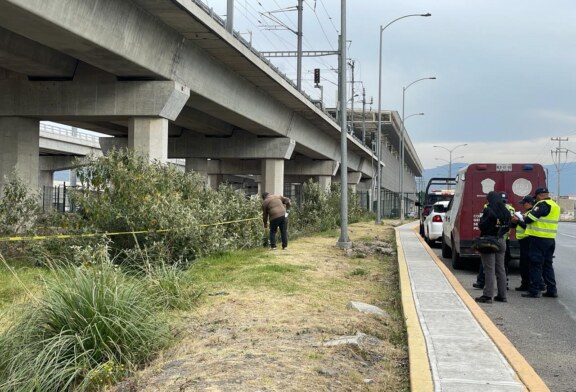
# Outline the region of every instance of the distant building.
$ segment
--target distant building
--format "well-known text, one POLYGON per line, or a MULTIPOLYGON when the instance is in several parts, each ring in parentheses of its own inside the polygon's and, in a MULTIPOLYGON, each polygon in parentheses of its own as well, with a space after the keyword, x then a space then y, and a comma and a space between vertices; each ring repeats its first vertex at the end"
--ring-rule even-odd
POLYGON ((576 200, 576 195, 571 196, 560 196, 558 202, 561 209, 561 220, 575 220, 576 200))

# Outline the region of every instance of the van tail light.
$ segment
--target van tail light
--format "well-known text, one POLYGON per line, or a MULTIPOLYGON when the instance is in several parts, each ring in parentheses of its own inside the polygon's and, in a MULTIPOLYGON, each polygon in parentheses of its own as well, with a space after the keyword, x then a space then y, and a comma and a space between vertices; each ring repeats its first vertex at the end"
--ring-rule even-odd
POLYGON ((433 222, 442 222, 443 220, 442 221, 442 216, 440 215, 435 215, 432 219, 433 222))

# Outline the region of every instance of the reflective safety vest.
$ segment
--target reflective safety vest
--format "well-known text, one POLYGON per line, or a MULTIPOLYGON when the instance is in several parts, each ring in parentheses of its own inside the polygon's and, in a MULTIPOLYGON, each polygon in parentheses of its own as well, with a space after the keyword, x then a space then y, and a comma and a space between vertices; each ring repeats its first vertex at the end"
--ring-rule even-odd
POLYGON ((536 203, 532 209, 526 216, 527 216, 535 222, 527 224, 526 231, 526 235, 543 238, 556 238, 561 209, 554 201, 550 199, 542 200, 536 203), (540 203, 546 203, 551 207, 548 215, 538 218, 533 215, 532 212, 540 203))
MULTIPOLYGON (((526 238, 529 236, 524 228, 519 225, 517 225, 516 230, 516 239, 519 240, 526 238)), ((531 209, 526 211, 525 210, 525 214, 528 214, 531 209)))
MULTIPOLYGON (((506 208, 510 211, 511 216, 514 216, 515 212, 515 211, 514 207, 509 204, 505 204, 506 208)), ((509 239, 510 230, 509 229, 503 237, 505 240, 509 239)))

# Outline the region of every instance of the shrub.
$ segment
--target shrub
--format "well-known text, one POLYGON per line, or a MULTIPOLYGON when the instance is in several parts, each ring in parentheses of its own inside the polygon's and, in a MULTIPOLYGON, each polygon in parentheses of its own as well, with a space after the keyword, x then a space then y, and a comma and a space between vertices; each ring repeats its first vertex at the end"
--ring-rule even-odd
POLYGON ((112 383, 128 371, 147 361, 161 348, 169 342, 169 334, 167 328, 154 313, 160 303, 158 298, 151 295, 145 284, 140 280, 127 277, 107 261, 96 265, 53 270, 53 276, 46 281, 44 297, 21 309, 16 319, 0 337, 0 391, 56 391, 97 389, 102 385, 112 383))
MULTIPOLYGON (((16 174, 12 174, 8 179, 3 188, 2 195, 0 199, 0 237, 4 237, 18 235, 25 235, 32 234, 40 212, 39 203, 39 195, 31 192, 23 182, 16 174)), ((0 252, 7 254, 14 254, 25 248, 26 244, 19 242, 7 243, 9 242, 0 242, 0 252)))
MULTIPOLYGON (((341 198, 340 183, 332 184, 329 191, 322 190, 320 185, 310 180, 303 184, 303 200, 301 204, 294 207, 290 219, 290 228, 292 235, 298 235, 334 229, 340 226, 340 202, 341 198)), ((358 197, 355 193, 348 191, 348 217, 349 223, 359 222, 363 217, 365 213, 360 207, 358 197)))
POLYGON ((145 232, 132 235, 119 235, 112 237, 112 249, 115 255, 122 255, 127 250, 136 248, 145 249, 153 259, 160 259, 152 252, 160 253, 166 262, 186 265, 196 258, 204 255, 253 246, 259 243, 262 230, 256 219, 259 215, 259 204, 223 184, 218 191, 207 188, 203 179, 195 173, 186 173, 170 165, 155 163, 151 164, 145 159, 130 152, 113 151, 106 156, 89 160, 76 174, 83 186, 72 194, 72 198, 86 224, 82 229, 103 232, 145 232), (245 221, 229 224, 221 223, 239 220, 245 221))

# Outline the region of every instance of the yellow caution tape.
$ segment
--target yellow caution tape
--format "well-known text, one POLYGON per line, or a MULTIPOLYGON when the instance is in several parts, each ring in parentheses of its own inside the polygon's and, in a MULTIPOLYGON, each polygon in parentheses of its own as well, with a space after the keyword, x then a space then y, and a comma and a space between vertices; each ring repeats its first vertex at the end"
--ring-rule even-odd
POLYGON ((84 234, 59 235, 39 236, 30 236, 0 237, 0 242, 19 241, 29 241, 53 239, 62 239, 78 237, 113 236, 119 235, 153 233, 160 233, 178 230, 182 230, 194 227, 205 227, 250 221, 259 219, 261 218, 248 218, 238 220, 214 223, 212 224, 202 224, 170 229, 147 230, 109 233, 109 232, 92 233, 84 234))

